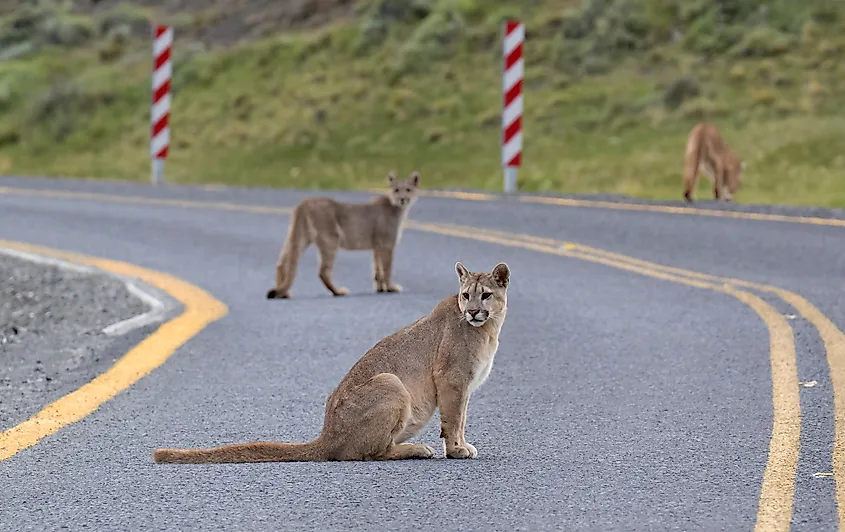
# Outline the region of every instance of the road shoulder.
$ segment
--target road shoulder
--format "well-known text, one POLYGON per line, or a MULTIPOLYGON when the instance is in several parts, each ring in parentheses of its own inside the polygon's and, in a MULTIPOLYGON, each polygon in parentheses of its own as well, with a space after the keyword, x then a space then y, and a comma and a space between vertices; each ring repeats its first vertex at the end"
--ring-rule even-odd
POLYGON ((127 348, 127 344, 135 343, 159 324, 175 309, 175 301, 150 287, 93 268, 0 247, 0 363, 3 369, 0 379, 0 429, 6 429, 38 412, 44 405, 79 387, 107 369, 127 348))

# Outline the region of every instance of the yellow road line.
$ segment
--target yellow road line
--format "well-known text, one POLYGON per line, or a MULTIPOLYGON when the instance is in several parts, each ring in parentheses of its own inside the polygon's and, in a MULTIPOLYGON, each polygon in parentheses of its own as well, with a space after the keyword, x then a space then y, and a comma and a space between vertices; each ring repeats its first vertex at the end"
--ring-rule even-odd
MULTIPOLYGON (((845 220, 803 216, 797 216, 717 210, 692 207, 640 204, 591 200, 521 195, 516 197, 517 201, 524 203, 547 204, 571 207, 608 209, 609 210, 651 212, 680 215, 691 215, 763 221, 792 223, 824 226, 845 227, 845 220)), ((474 201, 492 201, 503 200, 502 196, 487 193, 440 191, 431 191, 427 190, 419 192, 421 196, 435 197, 474 201)))
POLYGON ((136 277, 166 292, 186 306, 184 312, 161 326, 118 360, 111 368, 76 390, 48 405, 32 417, 15 426, 0 433, 0 461, 5 460, 60 429, 78 421, 92 413, 100 406, 165 362, 176 350, 210 323, 224 316, 229 311, 225 305, 197 287, 167 274, 157 272, 126 263, 27 244, 0 240, 0 247, 55 257, 74 263, 92 266, 121 275, 136 277))
POLYGON ((840 530, 845 529, 845 334, 826 316, 806 299, 796 294, 785 290, 774 288, 774 292, 784 299, 817 328, 824 344, 826 352, 826 357, 829 367, 834 399, 834 431, 833 454, 832 458, 837 500, 839 525, 840 530))
POLYGON ((263 214, 288 214, 292 213, 292 208, 222 202, 186 200, 121 195, 53 190, 44 190, 8 187, 0 187, 0 194, 37 197, 100 201, 114 203, 134 204, 191 208, 199 208, 263 214))
MULTIPOLYGON (((845 334, 822 312, 805 298, 791 291, 765 284, 752 282, 728 277, 717 276, 649 262, 624 255, 579 244, 529 235, 507 233, 484 229, 484 233, 495 238, 514 238, 518 240, 567 249, 621 261, 634 265, 641 265, 665 272, 702 280, 754 289, 776 295, 794 308, 818 330, 826 352, 826 359, 829 367, 834 401, 834 437, 832 458, 837 500, 839 528, 845 530, 845 334)), ((452 226, 456 231, 460 226, 452 226)))
POLYGON ((516 247, 575 258, 637 273, 651 277, 724 293, 734 297, 752 308, 767 326, 770 339, 770 357, 773 391, 773 406, 774 418, 768 456, 760 493, 755 530, 789 530, 794 496, 794 481, 797 470, 800 441, 800 403, 796 354, 792 328, 781 314, 761 298, 750 292, 739 290, 724 282, 713 283, 697 278, 699 273, 672 267, 671 272, 661 265, 635 259, 623 260, 585 252, 586 246, 554 241, 554 245, 548 245, 548 239, 466 227, 408 221, 408 228, 516 247))
MULTIPOLYGON (((797 364, 792 329, 780 313, 755 294, 735 288, 744 281, 733 280, 729 283, 724 279, 693 271, 665 266, 578 244, 531 236, 470 227, 420 222, 408 220, 407 228, 450 236, 549 253, 601 264, 651 277, 728 294, 751 307, 765 323, 770 336, 770 358, 772 375, 774 420, 767 461, 761 488, 755 530, 788 530, 791 517, 800 441, 800 404, 798 390, 797 364)), ((116 195, 42 190, 12 189, 0 187, 0 193, 24 194, 32 196, 55 197, 182 207, 211 208, 270 214, 289 214, 291 209, 224 203, 143 198, 116 195)))
MULTIPOLYGON (((845 220, 813 217, 722 211, 689 207, 678 207, 589 200, 581 200, 533 196, 518 196, 518 201, 525 203, 551 204, 565 206, 619 210, 656 212, 670 214, 694 215, 763 221, 770 221, 824 226, 845 227, 845 220)), ((222 210, 270 214, 290 214, 292 208, 222 202, 168 199, 118 195, 99 193, 88 193, 67 191, 5 187, 0 186, 0 194, 79 199, 128 203, 160 205, 189 208, 210 208, 222 210)), ((427 191, 420 191, 420 196, 437 197, 473 201, 496 201, 502 198, 492 194, 471 192, 427 191)), ((383 193, 383 189, 367 189, 368 192, 383 193)))
MULTIPOLYGON (((825 349, 831 381, 834 405, 834 436, 832 458, 834 477, 835 481, 839 528, 845 530, 845 334, 821 311, 804 297, 791 291, 769 285, 736 279, 686 271, 681 269, 661 265, 660 270, 674 272, 712 281, 728 283, 758 290, 776 295, 793 307, 818 330, 825 349)), ((640 260, 585 246, 574 245, 578 248, 608 256, 616 256, 637 264, 640 260)))

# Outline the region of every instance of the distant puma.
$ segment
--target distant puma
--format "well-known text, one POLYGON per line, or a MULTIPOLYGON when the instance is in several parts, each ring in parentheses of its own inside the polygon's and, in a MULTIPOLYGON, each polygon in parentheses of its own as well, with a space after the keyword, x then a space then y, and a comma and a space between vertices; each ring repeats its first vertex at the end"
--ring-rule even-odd
POLYGON ((415 170, 407 180, 398 180, 392 172, 388 175, 390 188, 387 193, 374 199, 370 203, 354 204, 344 203, 328 198, 309 198, 299 203, 294 210, 286 239, 276 266, 276 286, 267 292, 267 299, 277 298, 282 299, 289 298, 299 259, 304 251, 314 242, 317 246, 319 257, 318 275, 325 286, 335 296, 342 296, 349 293, 348 289, 334 285, 331 278, 332 269, 338 248, 349 250, 372 250, 375 287, 377 292, 401 292, 402 286, 392 283, 392 267, 394 250, 400 239, 404 223, 410 208, 417 198, 420 176, 415 170))
POLYGON ((684 197, 687 202, 693 202, 693 196, 699 172, 703 172, 713 184, 713 191, 714 199, 719 200, 732 201, 733 195, 740 186, 745 163, 740 159, 722 139, 715 125, 704 123, 700 123, 693 128, 688 137, 685 153, 684 170, 684 197))
POLYGON ((301 461, 387 460, 433 457, 434 451, 429 445, 404 443, 418 434, 439 407, 442 437, 445 441, 445 455, 449 458, 475 458, 477 449, 464 439, 469 397, 489 376, 498 346, 498 338, 506 316, 510 271, 505 263, 496 264, 491 273, 471 273, 459 261, 456 266, 460 287, 458 294, 445 298, 427 315, 377 343, 356 362, 327 399, 322 431, 313 441, 304 443, 259 442, 235 444, 209 449, 156 449, 152 455, 156 463, 211 463, 301 461))

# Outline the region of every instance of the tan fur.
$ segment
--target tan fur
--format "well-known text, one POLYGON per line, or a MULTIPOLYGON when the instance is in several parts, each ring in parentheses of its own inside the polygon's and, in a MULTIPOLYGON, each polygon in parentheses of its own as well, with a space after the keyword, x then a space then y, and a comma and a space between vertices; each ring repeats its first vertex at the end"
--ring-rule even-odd
POLYGON ((489 273, 471 273, 459 262, 455 267, 461 284, 458 294, 443 299, 430 314, 378 342, 357 361, 327 399, 323 429, 313 441, 306 443, 285 443, 259 442, 229 445, 210 449, 159 449, 153 452, 154 461, 160 463, 215 463, 293 461, 382 460, 432 457, 435 453, 429 445, 404 443, 419 433, 439 407, 442 437, 445 441, 445 455, 450 458, 473 458, 478 451, 464 439, 469 396, 489 375, 498 346, 498 337, 506 316, 510 272, 506 264, 500 263, 489 273))
POLYGON ((687 202, 692 202, 698 175, 702 171, 713 184, 713 191, 714 199, 719 200, 732 201, 733 195, 740 186, 745 164, 724 141, 721 137, 715 125, 706 123, 700 123, 695 126, 689 134, 686 146, 684 164, 684 197, 687 202))
POLYGON ((388 174, 390 187, 387 193, 374 199, 370 203, 354 204, 344 203, 328 198, 310 198, 302 201, 294 209, 286 240, 282 248, 276 267, 276 286, 268 292, 266 298, 290 298, 290 290, 295 278, 298 263, 303 253, 312 243, 316 244, 319 256, 318 276, 333 296, 342 296, 349 293, 348 289, 336 286, 332 280, 331 275, 338 248, 349 250, 372 250, 375 287, 377 292, 400 292, 402 287, 392 282, 392 265, 395 248, 401 237, 402 228, 410 208, 417 198, 420 177, 418 172, 413 172, 407 180, 398 180, 393 173, 388 174))

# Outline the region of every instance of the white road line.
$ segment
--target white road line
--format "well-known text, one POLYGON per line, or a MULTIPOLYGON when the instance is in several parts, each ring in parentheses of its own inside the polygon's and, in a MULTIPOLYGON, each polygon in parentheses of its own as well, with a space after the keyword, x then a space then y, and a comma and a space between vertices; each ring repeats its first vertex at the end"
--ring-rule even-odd
POLYGON ((137 285, 138 281, 88 266, 76 264, 56 258, 0 247, 0 253, 38 264, 44 264, 79 273, 92 274, 97 273, 113 277, 123 282, 128 292, 150 307, 149 311, 112 324, 104 328, 102 332, 108 336, 119 336, 141 327, 163 320, 173 305, 165 301, 153 293, 151 289, 142 288, 137 285))
POLYGON ((148 312, 114 323, 104 328, 102 332, 109 336, 118 336, 140 327, 162 320, 166 314, 167 309, 163 301, 129 281, 124 279, 124 284, 129 292, 140 299, 152 308, 148 312))
POLYGON ((55 266, 67 270, 82 273, 93 273, 95 270, 91 267, 84 265, 75 264, 51 257, 47 257, 33 254, 26 252, 0 247, 0 253, 1 253, 35 263, 55 266))

